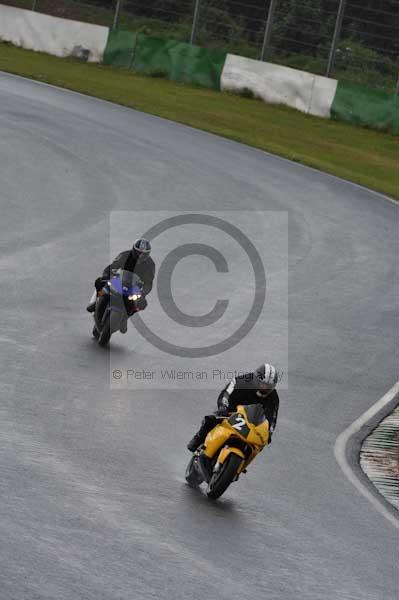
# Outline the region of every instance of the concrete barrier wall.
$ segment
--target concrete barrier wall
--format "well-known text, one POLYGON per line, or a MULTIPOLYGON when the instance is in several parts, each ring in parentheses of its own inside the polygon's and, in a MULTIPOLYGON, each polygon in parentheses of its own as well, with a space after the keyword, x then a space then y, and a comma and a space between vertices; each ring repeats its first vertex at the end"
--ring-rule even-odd
POLYGON ((0 4, 0 40, 10 42, 15 45, 28 49, 43 52, 61 57, 74 56, 93 62, 101 62, 108 37, 109 28, 58 18, 31 11, 3 5, 0 4))
POLYGON ((311 100, 308 112, 313 115, 327 118, 331 118, 331 109, 336 93, 338 81, 333 79, 317 75, 314 75, 314 84, 311 96, 311 100))
POLYGON ((227 56, 221 79, 221 89, 238 93, 246 89, 251 90, 255 96, 269 103, 286 105, 306 113, 324 117, 330 117, 331 106, 336 92, 337 81, 295 69, 229 54, 227 56))

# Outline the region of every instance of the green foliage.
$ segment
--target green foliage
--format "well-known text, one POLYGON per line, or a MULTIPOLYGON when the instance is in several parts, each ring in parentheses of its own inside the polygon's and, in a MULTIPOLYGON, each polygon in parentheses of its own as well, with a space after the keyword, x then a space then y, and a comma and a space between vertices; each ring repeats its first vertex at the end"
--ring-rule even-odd
POLYGON ((353 39, 342 39, 338 45, 336 55, 336 65, 343 69, 348 69, 346 70, 355 69, 367 65, 373 68, 384 58, 374 50, 363 46, 360 42, 353 39))
POLYGON ((144 17, 133 17, 130 15, 122 14, 120 20, 120 29, 128 30, 143 33, 149 36, 158 37, 164 39, 173 39, 177 41, 187 42, 190 38, 191 26, 184 23, 174 24, 144 17))
POLYGON ((243 17, 236 16, 232 16, 227 12, 219 8, 213 7, 208 7, 206 10, 206 23, 204 23, 200 29, 198 36, 198 42, 204 41, 209 38, 223 41, 225 45, 237 44, 247 40, 248 37, 245 30, 245 21, 243 17))
POLYGON ((377 70, 382 73, 388 73, 399 70, 399 60, 393 60, 370 48, 366 47, 358 41, 353 39, 345 39, 340 42, 337 49, 336 58, 336 66, 344 70, 354 70, 358 69, 377 70))
POLYGON ((279 55, 274 55, 274 61, 296 69, 308 71, 314 73, 323 75, 326 71, 326 67, 327 63, 326 58, 319 56, 311 56, 303 54, 291 54, 283 56, 279 55))
POLYGON ((339 44, 337 50, 334 75, 340 78, 374 87, 386 89, 393 92, 395 83, 399 72, 399 59, 393 60, 372 49, 366 47, 358 41, 353 39, 344 39, 339 44))
MULTIPOLYGON (((298 52, 302 54, 313 55, 317 54, 328 45, 331 40, 334 29, 335 19, 335 13, 329 11, 331 2, 321 2, 318 0, 280 0, 273 30, 273 45, 289 53, 298 52)), ((335 11, 337 6, 335 2, 335 11)))

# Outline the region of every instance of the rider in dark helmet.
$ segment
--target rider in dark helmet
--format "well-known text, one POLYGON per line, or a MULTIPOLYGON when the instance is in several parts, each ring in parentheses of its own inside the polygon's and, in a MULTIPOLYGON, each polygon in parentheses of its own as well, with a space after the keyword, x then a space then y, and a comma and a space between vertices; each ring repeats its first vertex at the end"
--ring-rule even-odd
MULTIPOLYGON (((133 247, 129 250, 120 253, 109 266, 104 269, 102 277, 97 278, 94 284, 95 291, 87 308, 87 312, 94 312, 95 308, 97 293, 104 287, 104 283, 111 279, 113 270, 122 269, 133 272, 143 281, 143 296, 138 307, 142 310, 146 308, 147 304, 145 296, 149 294, 152 288, 155 274, 155 264, 150 256, 151 250, 151 243, 147 240, 142 238, 135 241, 133 247)), ((127 318, 125 323, 121 326, 121 332, 126 334, 127 328, 127 318)))
POLYGON ((269 445, 271 442, 272 436, 276 425, 279 405, 279 397, 275 388, 278 382, 281 378, 275 367, 265 362, 253 372, 249 373, 233 378, 230 382, 221 392, 217 400, 217 409, 216 413, 205 416, 199 430, 188 444, 187 447, 191 452, 195 452, 199 446, 203 444, 207 435, 217 425, 217 417, 225 417, 236 410, 238 405, 262 404, 269 424, 269 445))

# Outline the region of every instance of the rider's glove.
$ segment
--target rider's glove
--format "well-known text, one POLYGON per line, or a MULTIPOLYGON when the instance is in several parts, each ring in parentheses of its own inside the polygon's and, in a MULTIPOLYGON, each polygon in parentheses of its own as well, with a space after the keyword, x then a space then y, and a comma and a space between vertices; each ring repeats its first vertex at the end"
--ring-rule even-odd
POLYGON ((104 280, 100 277, 96 279, 94 285, 98 293, 104 286, 104 280))
POLYGON ((227 406, 222 406, 218 408, 216 412, 216 415, 220 417, 227 417, 229 413, 228 408, 227 406))
POLYGON ((229 412, 229 399, 225 396, 223 395, 218 401, 218 406, 217 413, 216 411, 217 416, 221 416, 225 417, 228 416, 229 412))

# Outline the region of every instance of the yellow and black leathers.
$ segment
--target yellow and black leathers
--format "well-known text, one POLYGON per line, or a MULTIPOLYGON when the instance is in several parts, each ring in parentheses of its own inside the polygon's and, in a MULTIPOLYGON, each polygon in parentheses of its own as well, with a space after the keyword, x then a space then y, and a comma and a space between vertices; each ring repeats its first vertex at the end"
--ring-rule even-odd
MULTIPOLYGON (((226 387, 220 393, 217 401, 218 409, 216 414, 221 415, 231 413, 235 411, 238 405, 244 405, 261 404, 269 424, 269 444, 275 428, 277 420, 279 405, 279 397, 275 388, 266 395, 262 395, 258 385, 257 377, 255 373, 249 373, 232 379, 226 387)), ((211 414, 204 417, 200 428, 187 445, 188 449, 193 452, 203 443, 207 435, 215 426, 217 422, 217 417, 211 414)))
POLYGON ((242 459, 237 475, 239 475, 252 461, 261 450, 268 444, 269 436, 269 425, 261 405, 257 404, 256 405, 246 406, 241 405, 237 406, 237 411, 227 417, 217 424, 207 436, 205 440, 203 453, 206 457, 216 461, 215 466, 216 471, 220 465, 224 463, 230 454, 235 454, 242 459))

